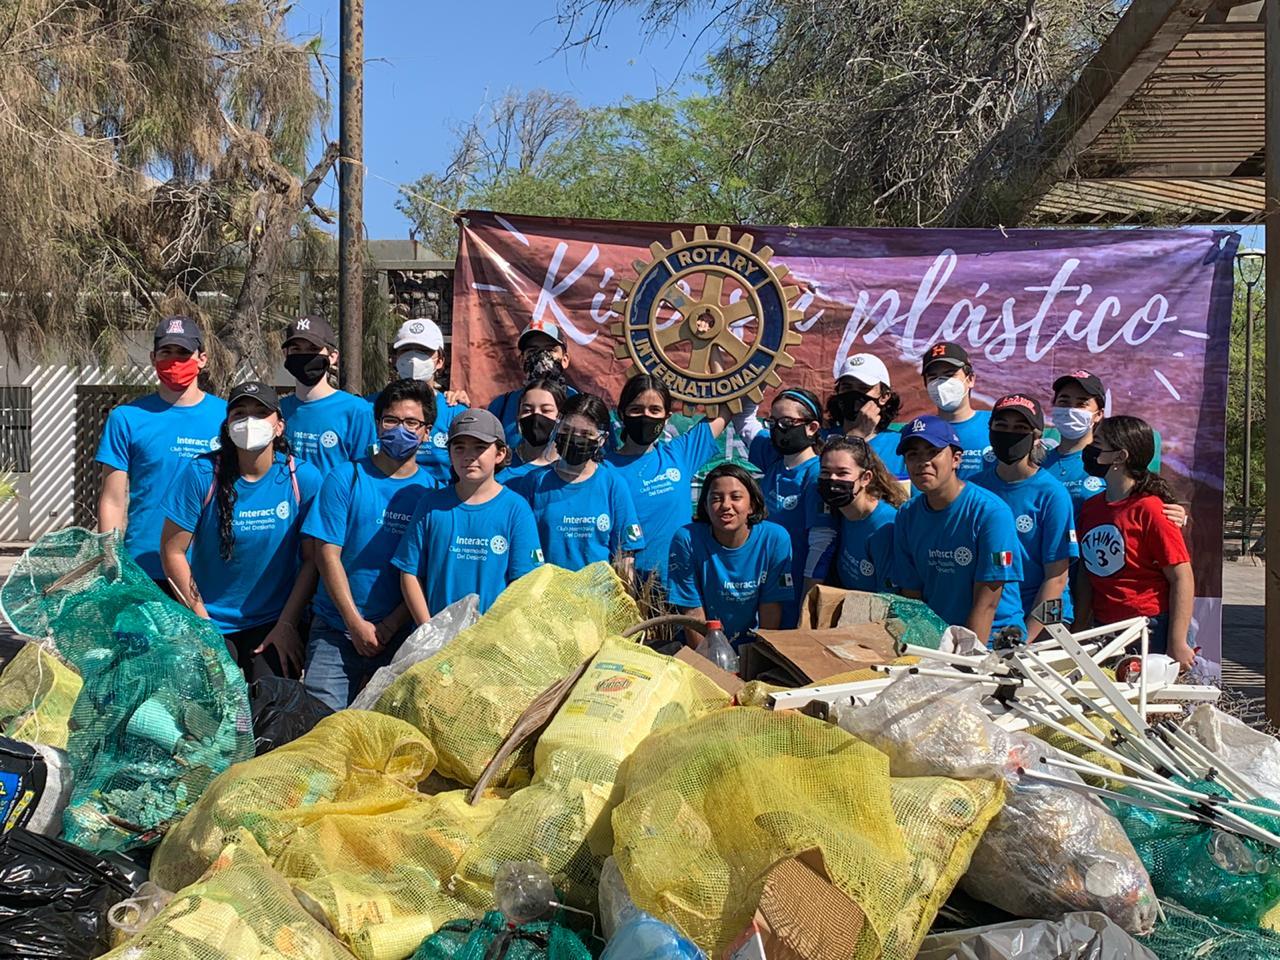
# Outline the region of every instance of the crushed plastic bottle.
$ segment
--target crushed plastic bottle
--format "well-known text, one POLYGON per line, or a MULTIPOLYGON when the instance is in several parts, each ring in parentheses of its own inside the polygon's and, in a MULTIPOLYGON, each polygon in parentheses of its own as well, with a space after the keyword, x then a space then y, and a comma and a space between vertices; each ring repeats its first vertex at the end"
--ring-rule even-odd
POLYGON ((599 960, 707 960, 698 947, 684 937, 673 927, 645 912, 637 911, 616 932, 607 945, 599 960))
POLYGON ((497 907, 510 923, 518 926, 540 919, 549 913, 556 904, 554 887, 548 874, 540 864, 530 861, 517 861, 504 864, 497 872, 494 884, 494 892, 497 907))
POLYGON ((723 624, 717 620, 712 620, 707 623, 708 628, 703 640, 694 650, 725 671, 736 674, 739 669, 739 658, 723 631, 723 624))

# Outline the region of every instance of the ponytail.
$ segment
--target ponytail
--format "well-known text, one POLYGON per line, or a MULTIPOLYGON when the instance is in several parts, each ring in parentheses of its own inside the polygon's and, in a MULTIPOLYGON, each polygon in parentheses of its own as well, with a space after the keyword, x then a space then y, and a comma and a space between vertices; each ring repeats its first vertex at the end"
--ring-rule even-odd
POLYGON ((829 453, 844 451, 848 452, 858 467, 871 472, 872 478, 867 488, 868 492, 877 499, 888 503, 896 509, 907 502, 907 494, 897 479, 887 468, 883 462, 861 437, 835 437, 826 442, 821 452, 824 457, 829 453))
POLYGON ((1125 471, 1135 482, 1135 493, 1139 495, 1152 495, 1169 504, 1178 502, 1169 484, 1160 476, 1148 469, 1155 455, 1154 432, 1148 423, 1136 417, 1119 415, 1105 418, 1095 432, 1113 449, 1126 451, 1125 471))

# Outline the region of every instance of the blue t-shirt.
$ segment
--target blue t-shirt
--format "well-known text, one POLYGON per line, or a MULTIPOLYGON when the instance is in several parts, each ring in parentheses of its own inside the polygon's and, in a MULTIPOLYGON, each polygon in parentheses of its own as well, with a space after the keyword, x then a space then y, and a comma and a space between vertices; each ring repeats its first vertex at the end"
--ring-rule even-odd
POLYGON ((391 562, 397 569, 417 576, 423 585, 428 607, 433 614, 471 593, 478 594, 481 614, 489 608, 509 584, 544 562, 537 531, 529 505, 518 495, 505 488, 485 504, 462 504, 453 485, 428 491, 422 497, 391 562))
POLYGON ((546 561, 574 572, 596 561, 611 561, 619 551, 635 553, 644 550, 645 539, 628 486, 609 464, 599 464, 589 479, 575 483, 566 482, 552 465, 541 467, 515 480, 510 487, 531 505, 546 561))
POLYGON ((897 479, 906 481, 908 477, 903 457, 897 453, 897 447, 903 435, 896 431, 885 431, 875 435, 867 444, 874 451, 886 467, 897 479))
POLYGON ((954 422, 950 424, 960 441, 963 451, 963 458, 957 473, 961 479, 967 479, 988 468, 996 461, 990 442, 990 425, 991 413, 987 410, 978 410, 968 419, 961 422, 954 422))
POLYGON ((893 550, 893 528, 897 510, 882 500, 868 516, 859 520, 850 520, 836 510, 834 515, 837 538, 815 570, 815 577, 820 581, 826 581, 833 556, 840 585, 845 589, 872 592, 886 592, 891 577, 893 550))
MULTIPOLYGON (((304 534, 324 543, 341 546, 341 561, 355 606, 365 620, 376 624, 392 613, 403 600, 398 576, 389 564, 423 493, 437 485, 423 468, 408 478, 394 478, 384 473, 368 456, 353 463, 337 465, 325 480, 315 505, 303 527, 304 534)), ((335 629, 346 630, 344 622, 322 579, 314 599, 315 614, 335 629)))
MULTIPOLYGON (((974 477, 972 482, 994 493, 1009 507, 1015 519, 1015 529, 1021 545, 1022 577, 1020 588, 1022 610, 1025 618, 1034 611, 1036 597, 1045 578, 1044 566, 1057 561, 1074 559, 1079 556, 1075 526, 1074 511, 1070 495, 1060 482, 1042 469, 1027 479, 1014 483, 1005 482, 992 467, 974 477)), ((1062 596, 1064 620, 1070 623, 1074 620, 1070 590, 1065 588, 1062 596)))
POLYGON ((152 579, 164 580, 159 550, 164 518, 164 497, 187 461, 218 448, 221 427, 226 417, 226 402, 208 393, 196 405, 178 406, 167 403, 157 394, 151 394, 114 408, 109 414, 95 458, 97 462, 127 472, 129 495, 124 546, 129 554, 152 579))
POLYGON ((1077 518, 1084 502, 1101 492, 1105 486, 1105 481, 1101 478, 1090 476, 1084 469, 1082 450, 1063 455, 1054 449, 1049 451, 1041 465, 1041 471, 1049 474, 1058 480, 1067 491, 1072 501, 1074 511, 1077 518))
MULTIPOLYGON (((522 440, 518 426, 520 402, 524 391, 522 387, 497 396, 486 408, 495 415, 503 425, 508 447, 514 449, 522 440)), ((566 398, 576 395, 579 391, 564 383, 566 398)))
POLYGON ((510 486, 514 481, 548 465, 530 462, 514 463, 500 472, 496 476, 497 481, 504 486, 510 486))
POLYGON ((820 458, 815 456, 792 468, 786 467, 782 458, 774 456, 766 465, 757 462, 759 443, 754 441, 751 448, 753 462, 765 469, 760 484, 766 508, 766 518, 786 529, 791 541, 793 596, 783 607, 782 629, 793 629, 798 621, 804 586, 804 570, 808 549, 809 530, 823 510, 823 504, 817 493, 817 481, 820 470, 820 458))
POLYGON ((703 420, 672 440, 659 442, 654 448, 640 455, 624 455, 614 449, 606 459, 628 485, 645 538, 645 548, 636 556, 636 569, 643 573, 654 573, 662 583, 666 582, 671 539, 679 528, 692 520, 692 482, 701 467, 716 454, 716 441, 709 424, 703 420))
POLYGON ((339 390, 321 399, 303 402, 294 394, 281 399, 281 412, 286 422, 286 435, 295 456, 312 464, 325 476, 340 463, 352 462, 369 455, 371 446, 377 440, 371 405, 361 397, 339 390))
POLYGON ((257 481, 236 480, 232 527, 234 543, 231 560, 222 560, 217 493, 209 497, 216 455, 193 459, 168 491, 163 514, 183 530, 193 533, 190 559, 192 573, 212 622, 225 634, 276 622, 293 587, 301 564, 300 547, 303 523, 323 482, 318 471, 309 464, 295 460, 296 494, 286 457, 278 456, 270 471, 257 481))
POLYGON ((956 500, 939 512, 929 507, 926 496, 917 496, 899 510, 895 521, 893 581, 899 589, 921 591, 926 603, 949 625, 964 625, 971 613, 974 583, 1005 582, 993 623, 991 640, 1003 627, 1024 625, 1018 582, 1022 579, 1021 551, 1011 511, 998 497, 974 483, 966 483, 956 500))
POLYGON ((671 542, 669 556, 668 598, 673 605, 683 608, 702 607, 708 620, 721 620, 726 635, 737 646, 744 632, 757 627, 759 606, 764 603, 787 603, 794 594, 791 578, 791 546, 787 532, 776 524, 766 521, 751 527, 746 543, 736 548, 725 547, 716 540, 709 523, 690 523, 676 531, 671 542))

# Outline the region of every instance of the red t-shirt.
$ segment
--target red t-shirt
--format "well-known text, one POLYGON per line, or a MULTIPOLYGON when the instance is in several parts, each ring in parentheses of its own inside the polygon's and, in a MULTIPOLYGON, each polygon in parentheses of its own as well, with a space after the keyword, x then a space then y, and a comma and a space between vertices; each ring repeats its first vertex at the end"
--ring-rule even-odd
POLYGON ((1168 611, 1169 584, 1163 568, 1190 561, 1189 552, 1180 530, 1163 515, 1163 502, 1154 495, 1131 496, 1109 504, 1102 493, 1091 498, 1082 506, 1079 523, 1079 548, 1092 586, 1094 618, 1099 625, 1139 616, 1155 616, 1168 611))

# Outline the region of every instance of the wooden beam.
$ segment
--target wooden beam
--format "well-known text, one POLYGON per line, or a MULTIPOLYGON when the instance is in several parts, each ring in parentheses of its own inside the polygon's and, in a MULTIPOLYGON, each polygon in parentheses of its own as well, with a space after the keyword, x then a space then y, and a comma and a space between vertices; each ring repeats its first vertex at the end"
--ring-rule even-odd
POLYGON ((1024 217, 1069 169, 1075 161, 1111 121, 1211 7, 1214 0, 1134 0, 1083 72, 1046 127, 1044 163, 1034 185, 1023 198, 1020 213, 1024 217))
MULTIPOLYGON (((1265 408, 1267 423, 1280 423, 1280 0, 1269 0, 1263 7, 1267 45, 1266 86, 1268 91, 1265 165, 1266 179, 1265 247, 1266 265, 1264 281, 1265 301, 1265 408)), ((1273 724, 1280 723, 1280 523, 1274 520, 1280 516, 1280 444, 1265 444, 1266 508, 1272 519, 1265 528, 1264 655, 1266 714, 1273 724)))

